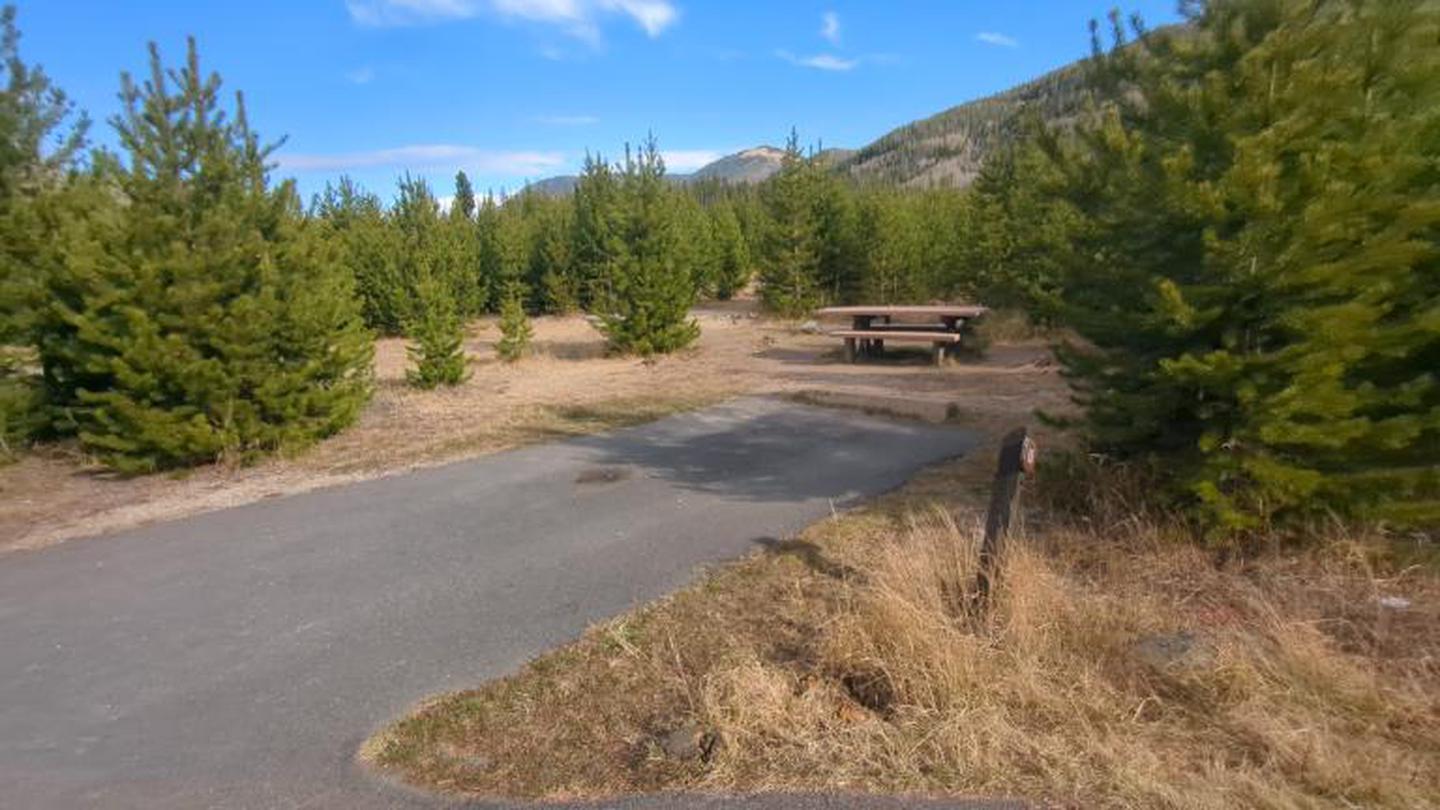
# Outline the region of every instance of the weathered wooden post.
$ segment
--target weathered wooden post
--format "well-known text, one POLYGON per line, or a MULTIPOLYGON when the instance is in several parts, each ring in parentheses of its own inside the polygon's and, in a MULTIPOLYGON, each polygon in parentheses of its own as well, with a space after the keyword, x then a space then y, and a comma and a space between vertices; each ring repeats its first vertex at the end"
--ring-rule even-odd
POLYGON ((980 551, 976 599, 977 605, 982 611, 986 607, 1004 548, 1004 544, 1016 511, 1022 476, 1034 474, 1037 450, 1025 427, 1019 427, 1005 436, 999 455, 997 471, 987 512, 985 532, 980 551))

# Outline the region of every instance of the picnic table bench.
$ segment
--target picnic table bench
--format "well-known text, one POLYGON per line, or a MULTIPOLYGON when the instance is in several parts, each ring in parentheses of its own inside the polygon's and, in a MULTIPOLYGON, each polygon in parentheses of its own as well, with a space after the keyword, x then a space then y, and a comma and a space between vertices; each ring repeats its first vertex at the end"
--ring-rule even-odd
POLYGON ((941 305, 905 306, 884 305, 880 306, 844 306, 824 308, 816 312, 819 317, 851 317, 852 328, 832 330, 826 334, 844 339, 846 361, 854 362, 861 356, 880 356, 886 341, 931 344, 936 365, 944 362, 948 349, 962 342, 966 321, 979 317, 988 311, 986 307, 969 305, 941 305), (905 319, 900 323, 895 323, 896 318, 905 319))

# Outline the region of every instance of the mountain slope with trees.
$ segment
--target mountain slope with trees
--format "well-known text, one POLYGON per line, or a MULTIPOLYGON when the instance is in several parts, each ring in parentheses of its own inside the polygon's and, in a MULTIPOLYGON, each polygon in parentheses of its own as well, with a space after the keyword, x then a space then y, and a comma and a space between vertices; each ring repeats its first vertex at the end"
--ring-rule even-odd
POLYGON ((915 188, 966 187, 976 178, 987 157, 1018 137, 1017 121, 1023 111, 1035 111, 1045 122, 1056 123, 1073 118, 1085 99, 1085 75, 1080 63, 1073 63, 1005 92, 952 107, 931 117, 903 125, 840 161, 836 168, 861 183, 915 188))

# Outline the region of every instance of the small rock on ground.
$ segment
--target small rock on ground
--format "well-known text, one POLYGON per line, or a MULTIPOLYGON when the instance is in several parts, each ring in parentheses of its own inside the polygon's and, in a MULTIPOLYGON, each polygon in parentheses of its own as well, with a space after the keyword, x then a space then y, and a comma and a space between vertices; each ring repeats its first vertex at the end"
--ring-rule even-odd
POLYGON ((1176 669, 1194 669, 1206 667, 1213 661, 1213 649, 1190 630, 1176 633, 1159 634, 1142 637, 1131 645, 1131 652, 1136 658, 1149 666, 1159 670, 1176 669))
POLYGON ((691 723, 684 725, 661 736, 658 740, 660 747, 668 757, 679 760, 709 757, 718 743, 718 736, 696 724, 691 723))

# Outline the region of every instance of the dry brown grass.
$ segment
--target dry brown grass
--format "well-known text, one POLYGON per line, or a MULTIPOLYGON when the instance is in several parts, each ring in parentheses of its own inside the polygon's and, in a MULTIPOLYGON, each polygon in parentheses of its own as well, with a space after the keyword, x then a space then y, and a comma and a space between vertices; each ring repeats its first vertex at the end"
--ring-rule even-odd
POLYGON ((1277 554, 1222 565, 1161 519, 1094 510, 1090 523, 1057 520, 1048 508, 1030 514, 1026 542, 1011 553, 991 613, 979 620, 967 611, 965 593, 974 579, 976 527, 988 455, 935 469, 865 510, 825 522, 712 575, 668 599, 593 629, 576 643, 539 658, 519 674, 472 691, 439 699, 370 741, 365 756, 411 782, 468 794, 555 798, 657 791, 848 790, 1025 797, 1044 804, 1092 807, 1440 807, 1440 584, 1433 571, 1376 564, 1377 538, 1332 536, 1317 553, 1277 554), (1193 651, 1167 666, 1136 652, 1142 639, 1179 632, 1192 634, 1193 651), (661 741, 676 728, 692 728, 714 743, 706 755, 666 753, 661 741), (1384 609, 1378 596, 1404 596, 1410 608, 1384 609))

